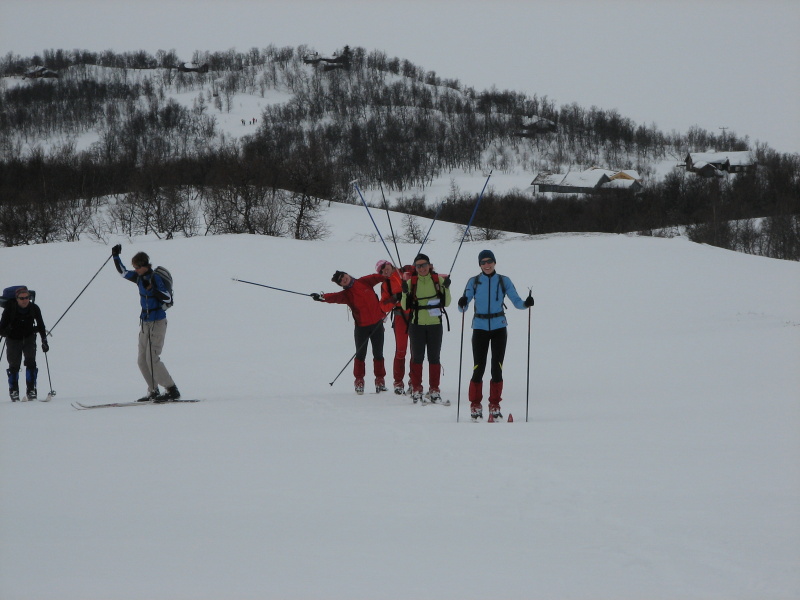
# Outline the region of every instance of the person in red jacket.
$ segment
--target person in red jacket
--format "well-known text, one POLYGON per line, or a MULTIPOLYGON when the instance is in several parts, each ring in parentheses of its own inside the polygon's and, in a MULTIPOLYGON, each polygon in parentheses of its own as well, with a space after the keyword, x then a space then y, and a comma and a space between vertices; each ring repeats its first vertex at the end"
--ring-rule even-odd
POLYGON ((384 260, 379 260, 376 265, 376 272, 383 276, 384 280, 381 285, 381 291, 380 304, 383 311, 392 315, 394 332, 396 344, 393 366, 394 393, 402 396, 405 392, 403 380, 406 372, 406 356, 408 348, 408 325, 411 311, 403 309, 401 305, 402 287, 402 272, 412 270, 411 266, 404 267, 402 270, 395 268, 391 262, 384 260))
POLYGON ((355 323, 355 331, 354 335, 356 351, 354 363, 355 390, 357 394, 364 394, 364 378, 366 370, 365 362, 368 342, 372 344, 373 364, 376 392, 386 391, 384 358, 383 354, 384 338, 383 320, 386 316, 373 289, 379 283, 385 278, 379 274, 369 275, 356 279, 342 271, 336 271, 331 280, 344 289, 340 292, 321 294, 310 294, 314 300, 328 303, 345 304, 351 309, 355 323))

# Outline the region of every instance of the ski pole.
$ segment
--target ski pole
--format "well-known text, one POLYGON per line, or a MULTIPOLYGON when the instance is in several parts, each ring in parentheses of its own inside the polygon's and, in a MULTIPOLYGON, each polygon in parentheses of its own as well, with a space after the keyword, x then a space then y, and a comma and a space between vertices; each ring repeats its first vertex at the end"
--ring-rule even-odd
POLYGON ((0 347, 0 360, 2 360, 2 356, 5 349, 6 342, 4 337, 2 347, 0 347))
POLYGON ((444 200, 442 200, 439 205, 434 217, 428 230, 417 254, 420 254, 428 238, 433 226, 438 218, 444 203, 444 200))
POLYGON ((356 181, 355 180, 351 182, 354 186, 360 197, 362 202, 386 250, 389 256, 391 261, 393 262, 393 258, 391 253, 382 235, 381 234, 379 229, 372 216, 370 211, 360 190, 356 181))
MULTIPOLYGON (((531 307, 528 307, 528 324, 527 347, 527 373, 526 396, 526 424, 528 421, 528 413, 530 389, 530 367, 531 345, 531 307)), ((533 290, 529 290, 529 294, 530 292, 533 290)))
POLYGON ((48 357, 46 352, 44 352, 46 363, 47 368, 48 380, 50 386, 50 390, 47 396, 45 401, 50 401, 56 394, 55 390, 53 389, 52 384, 49 366, 49 362, 48 357))
POLYGON ((462 373, 463 353, 464 327, 464 319, 465 313, 462 312, 461 330, 459 364, 458 379, 457 407, 457 422, 459 422, 460 416, 460 406, 461 384, 462 373))
POLYGON ((50 329, 48 335, 52 333, 52 332, 58 324, 63 318, 66 314, 85 291, 113 256, 114 255, 110 255, 103 264, 100 268, 81 291, 78 295, 50 329))
POLYGON ((374 328, 370 331, 370 335, 359 345, 355 352, 350 358, 333 380, 328 384, 332 387, 335 382, 357 355, 367 344, 370 340, 372 335, 377 329, 379 326, 383 326, 386 316, 385 314, 384 318, 379 321, 374 328))
POLYGON ((232 280, 238 282, 266 288, 288 293, 306 296, 311 296, 311 293, 304 293, 285 289, 271 286, 259 283, 243 280, 233 277, 232 280))
POLYGON ((380 188, 384 203, 385 210, 387 215, 387 218, 392 236, 398 260, 397 266, 400 267, 402 264, 397 244, 397 240, 394 232, 392 224, 387 200, 383 191, 382 185, 379 181, 380 188))
POLYGON ((486 188, 493 171, 490 171, 476 204, 458 247, 453 263, 451 267, 450 272, 452 274, 455 263, 459 254, 465 238, 471 226, 473 220, 476 214, 482 198, 484 194, 486 188))

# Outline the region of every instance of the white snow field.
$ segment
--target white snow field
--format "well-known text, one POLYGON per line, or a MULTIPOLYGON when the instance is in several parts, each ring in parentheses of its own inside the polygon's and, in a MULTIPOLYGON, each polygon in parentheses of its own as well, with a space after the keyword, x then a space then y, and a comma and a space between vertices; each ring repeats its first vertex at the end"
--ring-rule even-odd
MULTIPOLYGON (((746 255, 671 239, 602 235, 561 235, 463 244, 452 275, 454 300, 443 350, 443 391, 453 406, 419 406, 393 393, 354 395, 350 367, 329 386, 354 351, 351 319, 344 307, 315 303, 308 297, 232 282, 235 277, 304 293, 336 290, 329 278, 337 268, 361 277, 387 256, 363 207, 334 205, 326 215, 334 235, 321 242, 245 236, 120 240, 126 264, 138 249, 171 270, 176 283, 164 358, 184 397, 202 399, 201 403, 78 411, 69 404, 134 400, 146 390, 136 365, 137 288, 119 278, 110 261, 53 332, 48 360, 55 396, 52 402, 0 403, 0 595, 3 600, 358 599, 797 599, 800 586, 800 264, 746 255), (461 316, 454 305, 468 277, 478 272, 477 253, 485 247, 495 251, 498 271, 511 277, 523 296, 531 286, 536 303, 530 314, 530 394, 525 394, 529 313, 510 308, 503 409, 514 423, 471 423, 465 398, 471 360, 468 312, 460 367, 461 316)), ((110 245, 83 241, 0 249, 0 284, 31 286, 51 327, 110 254, 110 245)), ((458 249, 455 226, 437 222, 424 249, 440 272, 448 272, 458 249)), ((50 389, 44 355, 39 351, 40 397, 50 389)), ((400 244, 402 261, 410 264, 419 246, 400 244)), ((386 357, 393 356, 393 336, 387 328, 386 357)))

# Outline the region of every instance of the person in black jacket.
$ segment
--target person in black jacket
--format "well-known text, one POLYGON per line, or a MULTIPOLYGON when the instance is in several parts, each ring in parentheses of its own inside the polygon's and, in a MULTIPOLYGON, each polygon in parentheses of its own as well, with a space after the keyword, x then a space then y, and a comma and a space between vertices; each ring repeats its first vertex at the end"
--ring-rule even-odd
POLYGON ((23 354, 26 371, 26 400, 33 400, 37 398, 36 382, 38 373, 38 369, 36 365, 36 333, 40 333, 43 352, 48 352, 49 346, 46 337, 47 333, 44 325, 40 308, 31 301, 31 294, 27 287, 21 285, 16 291, 15 300, 7 303, 0 318, 0 336, 5 337, 7 342, 7 355, 9 368, 7 370, 10 397, 12 401, 19 401, 19 372, 23 354))

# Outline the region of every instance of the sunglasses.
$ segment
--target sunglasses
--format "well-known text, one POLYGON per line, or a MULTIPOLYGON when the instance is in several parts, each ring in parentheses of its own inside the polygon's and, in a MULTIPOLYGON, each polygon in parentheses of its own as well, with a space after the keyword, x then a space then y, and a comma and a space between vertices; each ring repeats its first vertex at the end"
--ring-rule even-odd
POLYGON ((21 300, 25 301, 30 300, 30 296, 17 296, 18 300, 21 300))
POLYGON ((424 262, 422 263, 415 263, 415 268, 423 268, 431 265, 430 264, 429 262, 424 262))
POLYGON ((491 264, 495 263, 496 262, 492 259, 484 259, 480 261, 480 265, 491 264))

